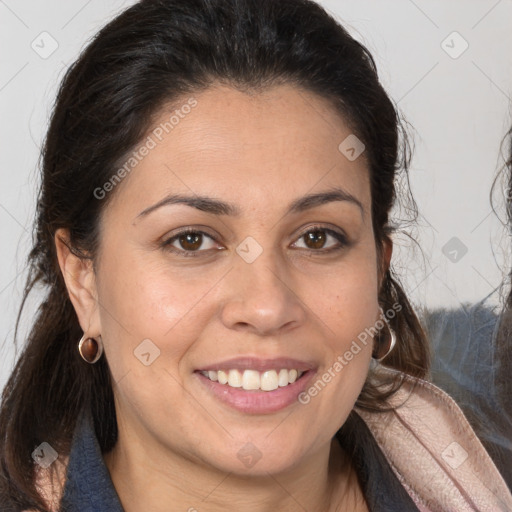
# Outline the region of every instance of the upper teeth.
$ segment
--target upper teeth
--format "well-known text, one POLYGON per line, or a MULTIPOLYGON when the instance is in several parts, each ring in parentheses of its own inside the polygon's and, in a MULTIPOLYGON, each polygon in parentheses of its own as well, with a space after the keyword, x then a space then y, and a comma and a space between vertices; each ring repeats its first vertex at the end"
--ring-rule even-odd
POLYGON ((260 389, 264 391, 272 391, 279 387, 283 387, 296 381, 304 372, 293 369, 268 370, 260 373, 256 370, 246 370, 242 372, 236 369, 231 370, 205 371, 200 372, 212 381, 217 381, 221 384, 226 384, 232 387, 241 388, 248 390, 256 390, 260 389))

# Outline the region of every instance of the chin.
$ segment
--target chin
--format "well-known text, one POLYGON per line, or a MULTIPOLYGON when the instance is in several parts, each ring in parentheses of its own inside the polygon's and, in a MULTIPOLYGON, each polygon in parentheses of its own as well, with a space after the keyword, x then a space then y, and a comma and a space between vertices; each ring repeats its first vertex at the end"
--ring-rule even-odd
POLYGON ((279 434, 275 433, 269 435, 270 429, 260 435, 237 437, 227 443, 223 443, 216 452, 210 453, 209 464, 216 467, 222 471, 242 476, 260 476, 264 477, 270 474, 278 474, 287 472, 294 469, 302 463, 307 453, 307 448, 304 444, 304 437, 299 436, 296 429, 293 436, 287 435, 283 432, 279 434), (210 459, 213 454, 213 460, 210 459))

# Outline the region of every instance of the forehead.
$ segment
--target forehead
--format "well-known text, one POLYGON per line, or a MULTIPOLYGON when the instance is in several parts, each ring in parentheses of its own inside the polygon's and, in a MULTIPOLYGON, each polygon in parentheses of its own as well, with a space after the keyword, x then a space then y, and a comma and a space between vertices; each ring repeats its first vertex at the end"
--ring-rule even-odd
POLYGON ((155 115, 149 131, 135 150, 140 156, 142 145, 149 148, 133 167, 115 192, 114 203, 121 198, 123 204, 142 209, 171 191, 229 198, 230 202, 237 202, 242 207, 287 203, 296 197, 335 186, 341 186, 369 208, 370 195, 367 164, 364 153, 353 161, 340 148, 347 139, 354 136, 349 126, 328 101, 314 94, 290 85, 280 85, 264 91, 250 94, 225 86, 216 86, 200 93, 187 96, 162 109, 155 115))

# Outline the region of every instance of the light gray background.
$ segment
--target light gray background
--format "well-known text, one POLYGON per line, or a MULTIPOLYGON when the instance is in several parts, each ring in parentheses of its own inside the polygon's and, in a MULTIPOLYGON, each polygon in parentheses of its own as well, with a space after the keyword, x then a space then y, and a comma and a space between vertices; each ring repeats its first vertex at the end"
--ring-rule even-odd
MULTIPOLYGON (((421 213, 420 221, 413 233, 422 248, 422 253, 402 235, 397 238, 393 261, 409 293, 417 305, 458 307, 461 303, 479 301, 493 292, 507 274, 509 241, 497 217, 492 211, 489 195, 493 180, 503 162, 500 158, 500 144, 510 125, 510 99, 512 88, 512 0, 392 0, 326 0, 319 2, 344 23, 351 33, 369 48, 377 63, 382 82, 414 129, 415 150, 411 172, 411 185, 421 213)), ((64 2, 55 0, 0 0, 0 106, 1 110, 0 193, 1 250, 0 255, 0 389, 4 385, 15 359, 13 340, 15 321, 26 276, 25 265, 30 246, 37 180, 37 159, 57 85, 67 67, 77 56, 79 51, 101 26, 132 1, 76 0, 64 2), (59 46, 48 57, 53 44, 59 46)), ((20 341, 32 321, 39 297, 36 292, 31 299, 23 317, 20 341)), ((499 301, 496 292, 491 300, 499 301)))

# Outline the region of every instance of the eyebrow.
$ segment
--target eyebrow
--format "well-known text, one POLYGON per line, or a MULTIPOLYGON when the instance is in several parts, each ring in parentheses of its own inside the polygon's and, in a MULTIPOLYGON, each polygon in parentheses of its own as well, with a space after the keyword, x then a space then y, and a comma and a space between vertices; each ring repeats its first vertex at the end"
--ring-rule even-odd
MULTIPOLYGON (((136 218, 144 217, 156 210, 167 205, 179 204, 183 204, 214 215, 220 215, 239 216, 241 211, 237 205, 206 196, 190 196, 179 194, 172 194, 167 196, 160 201, 139 213, 136 218)), ((287 214, 299 213, 307 210, 330 202, 341 201, 353 203, 360 209, 362 215, 364 215, 364 208, 361 202, 350 193, 340 188, 334 188, 327 191, 318 193, 310 194, 297 199, 290 204, 288 208, 287 214)))

